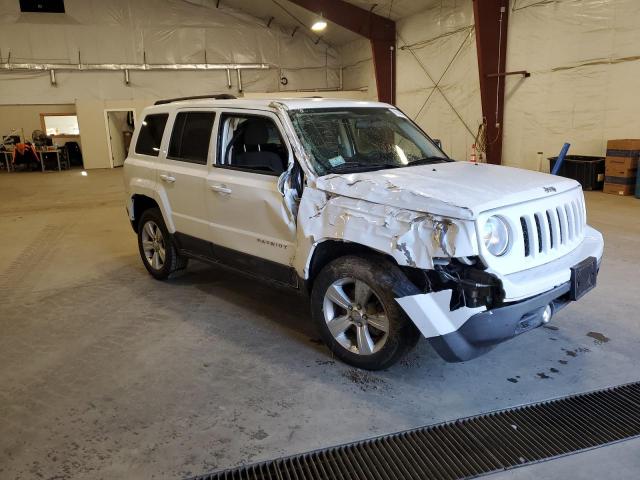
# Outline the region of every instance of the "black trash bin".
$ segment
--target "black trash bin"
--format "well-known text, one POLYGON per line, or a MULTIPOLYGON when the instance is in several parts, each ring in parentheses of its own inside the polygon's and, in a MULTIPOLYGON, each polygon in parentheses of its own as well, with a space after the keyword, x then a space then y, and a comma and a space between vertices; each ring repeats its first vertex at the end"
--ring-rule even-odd
MULTIPOLYGON (((593 156, 567 155, 559 170, 558 175, 576 180, 582 185, 583 190, 602 190, 604 185, 605 163, 605 158, 593 156)), ((550 171, 553 170, 557 157, 549 157, 550 165, 550 171)))

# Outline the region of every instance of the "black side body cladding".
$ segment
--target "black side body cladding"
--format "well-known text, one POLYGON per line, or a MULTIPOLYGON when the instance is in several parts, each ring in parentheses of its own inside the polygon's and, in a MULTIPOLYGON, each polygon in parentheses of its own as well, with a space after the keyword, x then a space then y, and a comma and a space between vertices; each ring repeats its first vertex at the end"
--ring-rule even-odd
POLYGON ((219 264, 262 279, 299 289, 300 283, 297 273, 292 267, 217 245, 177 231, 173 236, 180 254, 210 263, 219 264))

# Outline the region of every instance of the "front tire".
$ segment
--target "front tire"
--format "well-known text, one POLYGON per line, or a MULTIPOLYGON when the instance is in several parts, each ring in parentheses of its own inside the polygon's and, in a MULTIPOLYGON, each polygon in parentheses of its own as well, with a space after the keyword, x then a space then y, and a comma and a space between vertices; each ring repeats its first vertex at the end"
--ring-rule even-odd
POLYGON ((368 370, 378 370, 388 368, 415 346, 420 336, 419 331, 396 302, 395 298, 420 293, 417 289, 392 262, 373 256, 346 256, 333 261, 323 268, 314 283, 311 296, 312 316, 325 343, 334 354, 345 363, 368 370))
POLYGON ((165 225, 161 211, 157 208, 145 210, 140 219, 138 226, 138 245, 141 258, 148 272, 155 278, 159 280, 164 280, 170 278, 178 272, 185 269, 188 262, 187 258, 179 255, 172 238, 165 225))

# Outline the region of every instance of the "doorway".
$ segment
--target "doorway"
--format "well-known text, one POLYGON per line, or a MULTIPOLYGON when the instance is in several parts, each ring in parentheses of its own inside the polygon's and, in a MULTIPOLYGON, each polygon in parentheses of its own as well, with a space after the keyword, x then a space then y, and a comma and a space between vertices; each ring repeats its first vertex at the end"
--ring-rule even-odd
POLYGON ((135 126, 135 111, 132 109, 109 109, 105 111, 105 117, 107 140, 110 159, 112 168, 123 166, 125 160, 127 156, 132 136, 135 126))

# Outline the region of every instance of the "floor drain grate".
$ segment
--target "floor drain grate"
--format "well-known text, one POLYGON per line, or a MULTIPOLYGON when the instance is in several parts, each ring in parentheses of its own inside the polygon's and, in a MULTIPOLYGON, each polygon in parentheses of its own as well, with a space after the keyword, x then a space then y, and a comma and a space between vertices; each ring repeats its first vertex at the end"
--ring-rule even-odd
POLYGON ((459 479, 472 477, 589 449, 640 435, 640 382, 508 409, 370 439, 362 441, 199 476, 193 480, 311 480, 338 479, 342 480, 389 479, 459 479))

